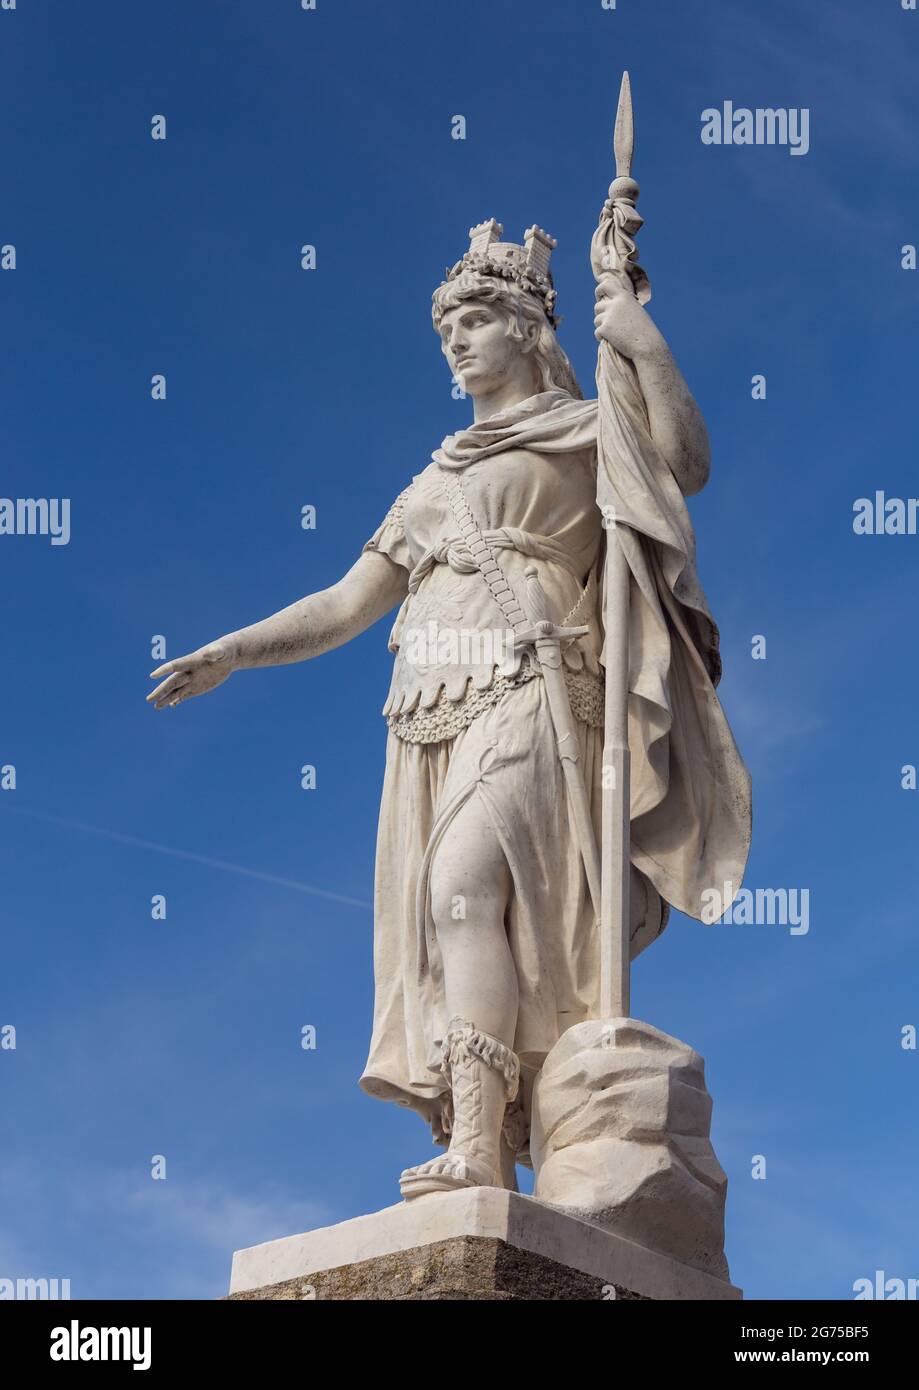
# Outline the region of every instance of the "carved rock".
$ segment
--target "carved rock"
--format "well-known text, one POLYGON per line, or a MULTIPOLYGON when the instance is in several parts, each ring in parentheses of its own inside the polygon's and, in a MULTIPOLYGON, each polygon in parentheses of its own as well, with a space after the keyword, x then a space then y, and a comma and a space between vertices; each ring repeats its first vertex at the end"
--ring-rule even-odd
POLYGON ((534 1087, 530 1148, 536 1175, 535 1197, 644 1246, 724 1279, 730 1278, 723 1249, 726 1178, 710 1143, 711 1099, 705 1087, 703 1058, 686 1044, 635 1018, 585 1022, 568 1030, 549 1054, 534 1087))

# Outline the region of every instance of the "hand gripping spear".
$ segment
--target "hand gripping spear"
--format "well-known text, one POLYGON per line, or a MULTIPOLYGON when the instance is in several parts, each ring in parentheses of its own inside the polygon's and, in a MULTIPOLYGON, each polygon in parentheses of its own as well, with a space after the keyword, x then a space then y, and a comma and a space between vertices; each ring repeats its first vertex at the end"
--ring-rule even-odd
MULTIPOLYGON (((601 854, 600 981, 600 1018, 628 1017, 630 1012, 630 764, 628 729, 630 568, 622 544, 623 523, 617 521, 607 480, 613 476, 617 462, 604 412, 617 411, 616 381, 628 367, 611 343, 600 341, 597 368, 598 404, 598 505, 603 513, 606 538, 604 620, 606 648, 605 675, 605 738, 603 756, 601 854)), ((623 73, 614 132, 616 174, 591 244, 591 263, 596 280, 611 272, 618 275, 643 304, 650 298, 650 284, 635 259, 637 249, 633 237, 643 223, 634 206, 640 189, 631 177, 634 133, 629 74, 623 73)))

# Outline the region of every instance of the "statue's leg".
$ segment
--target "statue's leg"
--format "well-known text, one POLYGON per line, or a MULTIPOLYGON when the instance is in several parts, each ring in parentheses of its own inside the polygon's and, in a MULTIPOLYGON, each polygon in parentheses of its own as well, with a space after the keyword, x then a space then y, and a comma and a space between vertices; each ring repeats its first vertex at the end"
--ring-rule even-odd
POLYGON ((518 1064, 512 1049, 517 1017, 518 981, 505 929, 505 916, 512 887, 512 876, 482 800, 474 794, 460 809, 443 836, 430 869, 431 912, 442 961, 446 1008, 451 1021, 444 1043, 444 1074, 451 1084, 453 1121, 448 1153, 402 1173, 403 1196, 476 1185, 511 1185, 513 1166, 502 1149, 502 1128, 506 1104, 517 1094, 518 1064))
POLYGON ((513 886, 510 869, 482 798, 474 793, 458 812, 442 838, 433 861, 430 876, 431 913, 442 958, 447 1015, 474 1018, 477 1026, 511 1044, 516 1027, 518 1002, 517 975, 506 932, 505 919, 513 886))

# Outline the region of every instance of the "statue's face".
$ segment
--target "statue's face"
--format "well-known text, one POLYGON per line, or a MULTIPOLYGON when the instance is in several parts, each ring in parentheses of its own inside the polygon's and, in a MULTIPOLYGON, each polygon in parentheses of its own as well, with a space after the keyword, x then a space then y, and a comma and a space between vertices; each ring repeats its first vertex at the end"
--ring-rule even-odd
POLYGON ((506 316, 492 304, 469 301, 444 313, 440 327, 443 351, 454 374, 468 394, 475 396, 497 390, 509 380, 519 363, 521 344, 508 336, 506 316))

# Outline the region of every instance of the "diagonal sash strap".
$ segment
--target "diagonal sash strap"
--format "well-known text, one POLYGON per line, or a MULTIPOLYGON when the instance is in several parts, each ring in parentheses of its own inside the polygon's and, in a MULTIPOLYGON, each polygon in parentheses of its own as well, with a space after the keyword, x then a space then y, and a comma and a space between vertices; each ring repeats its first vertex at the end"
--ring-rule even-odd
POLYGON ((481 532, 473 516, 458 477, 454 476, 447 477, 441 476, 441 486, 448 499, 457 525, 470 554, 488 586, 506 621, 521 642, 533 642, 532 626, 528 622, 515 593, 499 564, 493 549, 481 532))

